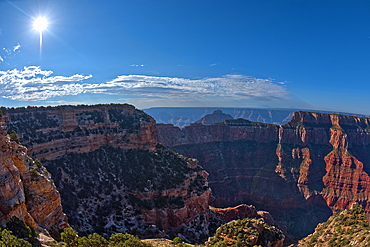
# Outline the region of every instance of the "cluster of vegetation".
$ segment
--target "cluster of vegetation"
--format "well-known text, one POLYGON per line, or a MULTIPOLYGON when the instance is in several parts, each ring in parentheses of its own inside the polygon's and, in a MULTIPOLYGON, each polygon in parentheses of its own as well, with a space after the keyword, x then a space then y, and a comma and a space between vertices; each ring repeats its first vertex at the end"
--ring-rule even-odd
POLYGON ((16 114, 12 114, 10 115, 11 119, 11 122, 7 122, 8 128, 14 130, 19 133, 30 133, 28 132, 35 134, 37 129, 42 129, 49 128, 58 127, 59 125, 58 119, 54 116, 48 116, 46 112, 40 111, 27 111, 16 114))
POLYGON ((285 127, 283 128, 297 129, 304 128, 302 127, 309 128, 320 128, 329 129, 333 126, 332 125, 331 123, 324 123, 306 122, 302 122, 298 121, 294 122, 291 121, 283 125, 285 127))
POLYGON ((213 237, 212 237, 206 242, 206 246, 218 246, 216 247, 231 246, 235 247, 244 246, 256 246, 260 245, 265 246, 269 242, 276 242, 284 239, 285 238, 283 234, 280 230, 273 226, 269 226, 262 218, 247 218, 240 220, 242 219, 235 220, 220 226, 217 230, 213 237))
POLYGON ((146 114, 143 112, 138 112, 138 114, 134 114, 132 115, 128 114, 124 114, 122 113, 122 109, 115 108, 107 110, 109 114, 109 118, 112 122, 116 122, 118 123, 120 128, 123 129, 127 130, 128 133, 136 133, 140 128, 140 120, 142 120, 146 122, 150 122, 150 117, 146 114))
MULTIPOLYGON (((133 211, 128 213, 135 215, 140 214, 142 209, 163 208, 169 207, 174 208, 183 208, 185 197, 159 196, 163 190, 179 188, 186 185, 184 181, 192 174, 202 169, 199 165, 194 168, 188 168, 189 159, 182 157, 159 144, 156 151, 137 149, 126 150, 109 146, 104 146, 92 152, 79 154, 72 153, 64 155, 51 161, 43 162, 53 176, 56 185, 60 192, 64 211, 69 217, 71 224, 84 234, 83 226, 86 215, 79 213, 77 209, 85 206, 87 201, 96 206, 85 208, 91 216, 91 220, 88 224, 92 225, 94 232, 101 234, 114 232, 115 229, 104 229, 109 215, 122 216, 123 211, 127 212, 126 203, 130 203, 133 207, 133 211), (157 197, 149 199, 140 198, 136 193, 144 193, 151 191, 159 192, 157 197), (67 175, 68 179, 64 179, 67 175)), ((205 178, 197 176, 190 184, 191 190, 187 195, 202 193, 208 189, 205 185, 205 178)), ((131 228, 127 220, 116 218, 117 225, 124 224, 126 228, 131 228)), ((130 229, 129 233, 137 234, 130 229)))
POLYGON ((303 239, 299 241, 298 247, 330 246, 336 247, 337 246, 370 246, 370 238, 369 234, 370 228, 367 218, 365 210, 358 203, 354 203, 351 208, 343 211, 335 215, 330 217, 326 222, 318 225, 314 233, 303 239))
POLYGON ((65 228, 61 234, 61 237, 64 242, 66 247, 125 247, 149 247, 152 245, 142 242, 139 238, 129 234, 117 233, 112 235, 108 240, 96 233, 91 234, 87 237, 79 237, 77 233, 74 229, 70 228, 65 228))
POLYGON ((13 141, 19 144, 20 142, 19 143, 19 138, 16 132, 17 131, 12 130, 12 131, 9 135, 10 141, 13 141))
POLYGON ((109 104, 101 104, 87 105, 83 104, 73 105, 68 105, 48 106, 37 106, 17 107, 18 108, 10 107, 12 108, 0 107, 1 111, 7 112, 11 114, 13 113, 17 113, 33 111, 38 111, 47 109, 74 108, 87 108, 85 109, 92 108, 108 106, 125 107, 130 107, 134 108, 134 106, 126 103, 122 104, 118 103, 111 103, 109 104))
POLYGON ((253 122, 245 119, 240 118, 238 119, 228 119, 221 123, 216 123, 216 125, 222 124, 226 124, 228 126, 259 126, 257 127, 264 126, 264 127, 271 126, 276 126, 276 125, 264 123, 257 122, 253 122))
MULTIPOLYGON (((103 177, 102 181, 113 181, 117 187, 125 186, 131 191, 144 192, 150 190, 161 191, 177 187, 181 185, 191 171, 196 171, 201 168, 192 169, 188 167, 186 161, 169 150, 160 145, 156 152, 140 149, 122 149, 109 146, 104 146, 99 149, 88 153, 76 154, 72 153, 56 159, 51 162, 45 161, 48 168, 55 177, 55 182, 59 184, 59 168, 63 168, 66 172, 70 173, 71 178, 79 181, 81 187, 91 191, 91 184, 100 180, 95 179, 97 175, 96 171, 100 170, 103 177), (83 181, 78 179, 85 176, 83 181), (115 177, 111 176, 115 173, 115 177), (91 180, 87 178, 91 176, 91 180)), ((203 189, 198 187, 193 189, 203 189)), ((102 185, 107 186, 107 184, 102 185)))
POLYGON ((95 111, 85 111, 76 115, 77 119, 77 122, 80 124, 81 121, 88 120, 88 121, 93 120, 95 124, 96 123, 104 123, 104 119, 103 115, 101 111, 93 110, 95 111))
POLYGON ((101 105, 87 106, 88 105, 74 106, 42 107, 0 108, 9 114, 11 120, 7 122, 8 130, 10 135, 12 130, 22 134, 22 139, 20 140, 25 146, 30 147, 35 143, 38 144, 48 142, 59 139, 68 138, 75 135, 80 136, 94 134, 110 133, 111 134, 121 132, 125 130, 129 133, 136 133, 140 128, 140 121, 150 122, 152 118, 140 110, 137 110, 133 113, 124 113, 125 109, 130 108, 135 109, 133 106, 125 104, 115 104, 105 105, 99 104, 101 105), (117 122, 120 126, 112 128, 102 128, 91 130, 86 129, 79 131, 80 128, 74 131, 64 132, 57 129, 48 131, 47 133, 43 133, 40 129, 47 129, 60 127, 62 125, 57 112, 53 115, 48 115, 46 109, 53 108, 59 108, 78 107, 86 108, 86 111, 76 115, 77 121, 80 124, 86 121, 92 120, 96 123, 104 123, 103 112, 96 110, 87 111, 90 107, 109 106, 109 117, 112 122, 117 122))
POLYGON ((9 247, 13 246, 26 247, 37 247, 41 245, 37 239, 38 233, 31 227, 26 226, 23 221, 19 220, 17 217, 13 216, 10 221, 6 223, 6 228, 0 227, 0 246, 5 246, 9 247))
POLYGON ((30 170, 31 180, 33 180, 41 174, 49 174, 49 172, 47 170, 40 161, 37 158, 33 161, 29 156, 28 161, 28 162, 30 166, 30 170))

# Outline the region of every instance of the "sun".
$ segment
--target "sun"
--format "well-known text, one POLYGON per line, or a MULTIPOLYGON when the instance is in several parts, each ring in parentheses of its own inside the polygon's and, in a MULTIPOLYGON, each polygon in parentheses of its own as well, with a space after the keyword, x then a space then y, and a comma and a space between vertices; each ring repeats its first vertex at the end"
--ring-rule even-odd
POLYGON ((36 19, 35 19, 34 23, 34 27, 37 31, 41 32, 45 30, 48 24, 48 22, 44 17, 40 17, 36 19))

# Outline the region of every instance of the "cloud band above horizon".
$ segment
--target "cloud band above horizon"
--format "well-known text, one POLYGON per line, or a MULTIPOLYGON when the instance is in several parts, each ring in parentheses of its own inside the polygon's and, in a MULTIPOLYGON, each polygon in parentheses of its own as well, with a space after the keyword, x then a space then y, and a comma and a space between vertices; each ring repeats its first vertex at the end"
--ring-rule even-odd
POLYGON ((86 93, 99 93, 113 95, 134 95, 145 98, 152 98, 173 99, 185 97, 190 100, 192 99, 222 97, 242 99, 270 100, 275 99, 284 100, 289 98, 289 93, 281 81, 276 83, 271 79, 259 79, 247 76, 235 74, 212 78, 194 79, 190 79, 171 77, 161 77, 141 75, 122 75, 110 81, 102 83, 87 83, 86 80, 92 78, 92 75, 84 75, 76 74, 68 77, 64 76, 52 76, 53 71, 42 70, 37 66, 30 66, 20 70, 15 69, 6 71, 0 71, 0 84, 2 88, 0 95, 1 97, 14 100, 31 101, 41 101, 60 96, 76 95, 86 93))

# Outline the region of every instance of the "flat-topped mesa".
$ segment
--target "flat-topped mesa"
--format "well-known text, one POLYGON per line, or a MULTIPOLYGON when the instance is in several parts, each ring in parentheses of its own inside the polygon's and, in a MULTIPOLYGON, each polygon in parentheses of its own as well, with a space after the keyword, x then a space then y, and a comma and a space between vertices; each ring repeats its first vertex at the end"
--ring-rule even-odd
POLYGON ((257 140, 263 142, 278 141, 279 126, 277 125, 253 122, 243 119, 229 119, 222 122, 211 125, 204 125, 200 123, 195 123, 185 127, 182 129, 171 124, 157 124, 158 134, 158 142, 159 142, 166 146, 173 146, 216 142, 225 141, 230 141, 257 140))
POLYGON ((311 112, 310 112, 299 111, 294 113, 292 118, 291 123, 296 122, 307 123, 312 124, 316 124, 321 126, 326 125, 338 125, 346 127, 353 126, 357 128, 358 126, 363 127, 367 126, 367 128, 370 124, 370 119, 365 117, 350 116, 346 115, 334 114, 330 114, 311 112))
POLYGON ((332 134, 337 133, 334 130, 344 131, 347 135, 350 145, 370 145, 370 119, 365 117, 349 116, 345 115, 298 111, 294 113, 291 121, 286 124, 281 126, 280 130, 279 139, 280 143, 289 143, 293 142, 299 144, 307 144, 309 143, 330 145, 332 137, 332 134))
POLYGON ((9 127, 9 132, 13 130, 20 134, 20 141, 29 149, 28 152, 36 156, 40 159, 49 160, 59 157, 67 153, 85 153, 96 150, 105 145, 127 149, 134 149, 138 148, 148 150, 155 150, 157 133, 154 119, 131 105, 123 104, 110 104, 112 105, 80 106, 36 107, 9 109, 3 108, 4 115, 9 127))

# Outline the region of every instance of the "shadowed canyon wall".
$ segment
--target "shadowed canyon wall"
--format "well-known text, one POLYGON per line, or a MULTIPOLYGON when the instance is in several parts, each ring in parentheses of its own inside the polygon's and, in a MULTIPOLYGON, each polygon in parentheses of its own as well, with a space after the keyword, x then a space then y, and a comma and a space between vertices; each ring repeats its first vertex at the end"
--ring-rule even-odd
POLYGON ((211 205, 218 207, 234 206, 243 203, 256 205, 258 209, 269 211, 275 219, 288 229, 288 233, 294 240, 313 232, 317 223, 325 221, 333 212, 349 208, 353 202, 358 201, 369 213, 370 163, 370 119, 360 117, 303 112, 296 112, 290 122, 284 125, 276 125, 251 122, 243 119, 229 120, 211 125, 193 124, 182 129, 169 124, 157 124, 158 134, 158 142, 185 156, 199 159, 199 164, 210 174, 208 179, 213 195, 211 205))

